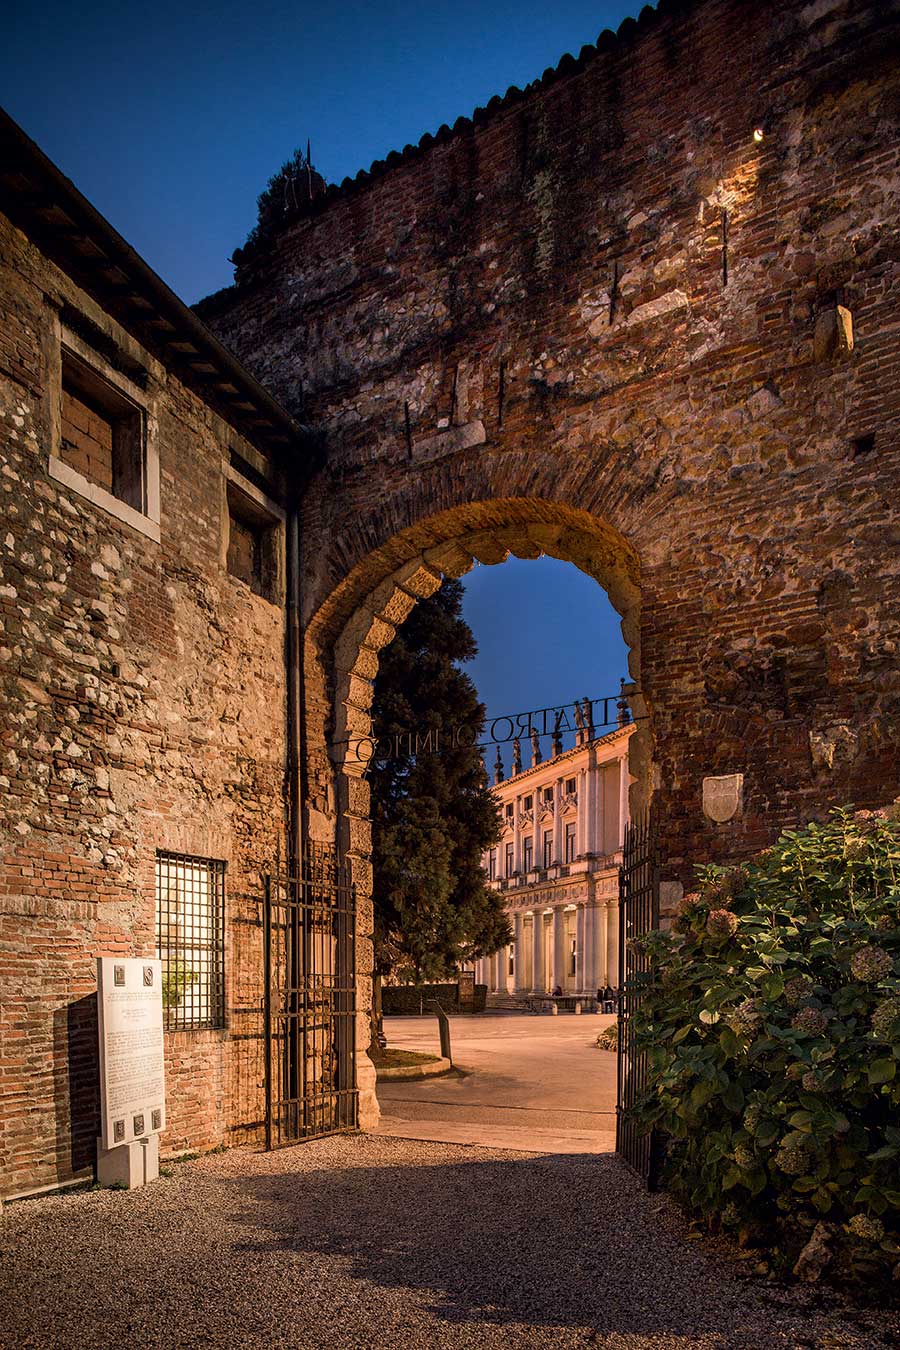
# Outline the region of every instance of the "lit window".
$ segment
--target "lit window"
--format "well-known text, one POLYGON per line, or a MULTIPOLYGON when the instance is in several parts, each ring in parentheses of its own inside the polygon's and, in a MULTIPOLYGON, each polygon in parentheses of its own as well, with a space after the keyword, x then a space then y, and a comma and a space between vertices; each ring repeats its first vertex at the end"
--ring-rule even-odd
POLYGON ((156 863, 156 908, 157 954, 162 964, 163 1011, 167 1031, 224 1027, 224 862, 199 859, 176 854, 158 853, 156 863))

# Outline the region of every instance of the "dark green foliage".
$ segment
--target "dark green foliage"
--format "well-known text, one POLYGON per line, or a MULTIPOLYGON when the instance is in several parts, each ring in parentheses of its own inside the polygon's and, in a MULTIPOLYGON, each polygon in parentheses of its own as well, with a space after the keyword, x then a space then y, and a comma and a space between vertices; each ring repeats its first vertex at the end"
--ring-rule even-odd
MULTIPOLYGON (((900 814, 895 807, 883 812, 834 811, 827 822, 788 833, 745 868, 701 870, 701 890, 684 898, 672 933, 654 933, 641 940, 653 960, 637 1031, 650 1063, 650 1090, 638 1113, 668 1136, 668 1185, 686 1207, 765 1250, 775 1269, 791 1270, 818 1224, 817 1251, 825 1244, 828 1277, 843 1283, 886 1283, 900 1257, 900 814)), ((809 1261, 802 1258, 796 1272, 810 1277, 809 1261)))
MULTIPOLYGON (((464 747, 377 763, 371 769, 376 962, 380 975, 390 971, 417 982, 438 980, 452 974, 460 963, 491 953, 511 939, 501 897, 486 885, 480 856, 500 836, 499 808, 490 792, 479 750, 464 747)), ((461 616, 462 586, 448 580, 433 597, 418 604, 389 646, 381 652, 373 706, 373 730, 379 738, 416 729, 422 732, 463 724, 481 726, 485 714, 472 681, 456 664, 471 659, 476 651, 473 635, 461 616)))

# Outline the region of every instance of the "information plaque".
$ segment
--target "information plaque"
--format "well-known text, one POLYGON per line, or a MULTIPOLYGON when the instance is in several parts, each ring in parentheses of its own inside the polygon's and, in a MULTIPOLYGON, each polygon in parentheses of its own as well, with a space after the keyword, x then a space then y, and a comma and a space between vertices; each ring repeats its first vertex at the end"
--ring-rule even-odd
POLYGON ((159 960, 142 958, 97 957, 102 1146, 108 1150, 158 1133, 165 1128, 165 1096, 161 964, 159 960))

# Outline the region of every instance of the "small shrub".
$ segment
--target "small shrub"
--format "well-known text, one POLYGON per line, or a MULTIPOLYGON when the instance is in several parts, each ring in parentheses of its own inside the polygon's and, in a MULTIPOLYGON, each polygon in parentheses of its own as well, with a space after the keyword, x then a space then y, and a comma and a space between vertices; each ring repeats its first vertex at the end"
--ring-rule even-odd
POLYGON ((613 1022, 598 1034, 596 1041, 597 1046, 601 1049, 615 1052, 618 1048, 618 1022, 613 1022))
POLYGON ((699 891, 684 898, 672 932, 641 938, 652 959, 635 1033, 649 1060, 650 1087, 637 1112, 644 1126, 656 1125, 667 1139, 666 1183, 686 1208, 765 1248, 774 1268, 814 1279, 822 1267, 835 1283, 878 1285, 900 1273, 900 814, 894 807, 887 812, 834 811, 826 822, 785 833, 774 846, 742 869, 701 868, 699 891))

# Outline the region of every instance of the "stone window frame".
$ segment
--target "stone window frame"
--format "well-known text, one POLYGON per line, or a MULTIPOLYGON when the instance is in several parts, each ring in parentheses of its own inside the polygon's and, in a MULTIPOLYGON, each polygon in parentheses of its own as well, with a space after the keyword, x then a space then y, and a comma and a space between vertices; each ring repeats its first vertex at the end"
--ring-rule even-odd
POLYGON ((155 399, 126 375, 114 367, 86 341, 55 316, 53 341, 54 369, 51 380, 49 476, 56 481, 155 543, 160 543, 160 477, 157 410, 155 399), (82 474, 62 458, 62 429, 61 422, 64 364, 68 358, 86 367, 95 378, 110 388, 117 397, 131 403, 141 415, 142 510, 137 509, 82 474))
POLYGON ((286 580, 285 555, 285 530, 287 515, 285 510, 246 477, 228 461, 223 461, 222 522, 221 564, 231 578, 269 603, 279 607, 284 603, 286 580), (266 571, 262 590, 257 590, 229 569, 228 560, 232 511, 234 507, 244 510, 255 525, 260 526, 267 531, 265 567, 266 571))

